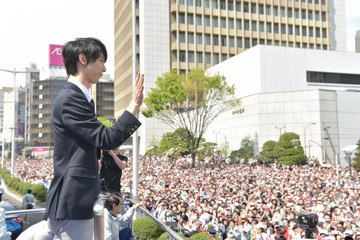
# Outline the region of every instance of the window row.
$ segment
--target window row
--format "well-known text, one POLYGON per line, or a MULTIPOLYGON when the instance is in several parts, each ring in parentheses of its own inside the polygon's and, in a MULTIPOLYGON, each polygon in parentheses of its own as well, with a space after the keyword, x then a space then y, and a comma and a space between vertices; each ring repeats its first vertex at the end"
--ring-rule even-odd
MULTIPOLYGON (((249 12, 249 8, 251 7, 251 11, 252 13, 256 13, 256 5, 255 3, 243 2, 243 6, 240 1, 235 1, 235 4, 233 0, 226 1, 228 0, 219 0, 221 1, 215 0, 178 0, 178 4, 181 5, 185 5, 185 3, 189 6, 193 6, 195 2, 195 7, 200 7, 216 9, 227 10, 231 11, 235 10, 239 12, 243 10, 245 12, 249 12)), ((324 5, 326 4, 326 0, 301 0, 302 3, 316 4, 320 4, 324 5)), ((263 4, 259 4, 259 7, 264 5, 263 4)), ((295 0, 295 2, 300 2, 299 0, 295 0)))
MULTIPOLYGON (((327 29, 323 28, 324 29, 309 27, 310 28, 297 26, 281 24, 280 28, 278 24, 273 24, 269 23, 265 25, 259 22, 259 27, 255 22, 251 26, 252 31, 257 31, 258 27, 260 32, 265 32, 265 26, 267 34, 268 33, 283 34, 299 36, 306 37, 306 36, 320 38, 327 38, 327 29)), ((196 44, 200 45, 204 44, 205 45, 211 45, 218 46, 220 45, 224 47, 228 46, 231 47, 235 47, 234 41, 235 37, 231 36, 226 36, 215 34, 208 34, 196 33, 188 32, 187 34, 184 32, 179 32, 178 41, 179 43, 196 44)), ((250 31, 250 26, 249 25, 249 29, 245 28, 250 31)))
MULTIPOLYGON (((187 15, 184 13, 178 13, 178 23, 180 24, 195 25, 200 26, 215 27, 219 27, 232 29, 242 27, 238 24, 241 19, 229 18, 222 17, 212 16, 214 17, 208 16, 204 16, 200 14, 196 14, 194 17, 194 14, 187 13, 187 15)), ((299 19, 305 20, 305 19, 312 20, 321 21, 326 21, 326 12, 321 12, 321 16, 319 11, 315 11, 315 15, 312 11, 301 10, 301 13, 297 8, 294 12, 294 16, 292 11, 285 11, 285 8, 284 11, 281 11, 281 16, 284 17, 299 19)))
MULTIPOLYGON (((262 45, 268 45, 292 47, 300 48, 319 49, 327 50, 327 46, 324 44, 321 48, 321 44, 305 43, 295 42, 290 42, 282 41, 281 43, 277 39, 276 41, 260 39, 260 42, 256 39, 251 40, 250 38, 245 38, 243 42, 241 38, 237 42, 237 46, 241 48, 244 46, 245 50, 255 46, 259 44, 262 45)), ((196 53, 192 51, 179 51, 179 62, 190 63, 195 63, 195 54, 196 56, 196 64, 217 64, 221 61, 228 59, 228 54, 217 54, 198 52, 196 53)))

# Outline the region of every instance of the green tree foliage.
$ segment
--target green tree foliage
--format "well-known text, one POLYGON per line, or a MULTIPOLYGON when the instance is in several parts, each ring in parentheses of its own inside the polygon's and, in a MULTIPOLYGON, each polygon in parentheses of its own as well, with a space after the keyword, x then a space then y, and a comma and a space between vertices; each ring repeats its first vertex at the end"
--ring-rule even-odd
POLYGON ((240 102, 234 99, 235 86, 228 86, 225 78, 219 75, 211 76, 206 76, 204 70, 200 69, 197 70, 193 69, 186 75, 180 75, 177 71, 173 70, 157 78, 156 87, 150 89, 148 95, 144 100, 145 106, 142 110, 142 114, 146 117, 154 117, 160 119, 174 129, 185 129, 184 136, 188 144, 192 159, 192 166, 194 166, 197 152, 201 142, 202 137, 211 122, 222 113, 230 109, 240 102))
POLYGON ((112 121, 104 117, 100 116, 97 117, 97 118, 101 123, 107 127, 109 127, 113 125, 112 121))
POLYGON ((245 159, 246 160, 254 156, 255 150, 255 144, 253 140, 248 136, 243 139, 242 138, 241 147, 239 150, 239 153, 240 157, 245 159))
POLYGON ((263 144, 262 150, 260 154, 261 156, 261 160, 264 162, 272 162, 276 157, 274 150, 276 146, 277 142, 272 140, 269 140, 263 144))
POLYGON ((167 155, 173 157, 178 156, 185 155, 189 154, 189 146, 186 140, 186 130, 181 128, 177 129, 173 132, 168 132, 164 134, 158 146, 157 147, 157 151, 158 153, 167 155))
POLYGON ((359 171, 360 169, 360 140, 358 140, 357 145, 358 146, 354 154, 353 162, 352 164, 354 165, 352 165, 355 169, 359 171))
POLYGON ((158 239, 164 232, 152 219, 146 216, 145 217, 141 217, 134 220, 133 223, 133 228, 134 236, 135 234, 137 240, 139 240, 158 239))
POLYGON ((291 166, 289 165, 304 165, 306 162, 306 156, 305 156, 303 148, 299 139, 299 135, 295 133, 291 132, 287 132, 287 133, 282 134, 274 149, 274 153, 278 158, 278 163, 291 166))

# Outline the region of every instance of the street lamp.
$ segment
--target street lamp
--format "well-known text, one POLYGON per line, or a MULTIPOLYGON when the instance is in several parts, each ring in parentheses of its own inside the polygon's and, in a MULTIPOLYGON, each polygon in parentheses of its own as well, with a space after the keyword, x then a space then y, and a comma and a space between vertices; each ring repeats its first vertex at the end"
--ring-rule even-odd
POLYGON ((286 129, 286 125, 284 123, 283 125, 277 126, 274 127, 277 129, 279 129, 280 133, 280 137, 282 134, 282 129, 286 129))
POLYGON ((306 126, 305 125, 304 132, 304 153, 306 157, 306 130, 309 126, 317 124, 315 123, 317 122, 313 122, 311 123, 306 126))
POLYGON ((13 84, 13 125, 12 143, 11 148, 11 175, 14 175, 14 162, 15 148, 15 144, 16 126, 16 74, 19 73, 26 73, 30 71, 16 71, 16 69, 12 70, 2 69, 0 67, 0 71, 11 73, 12 73, 14 77, 13 84))

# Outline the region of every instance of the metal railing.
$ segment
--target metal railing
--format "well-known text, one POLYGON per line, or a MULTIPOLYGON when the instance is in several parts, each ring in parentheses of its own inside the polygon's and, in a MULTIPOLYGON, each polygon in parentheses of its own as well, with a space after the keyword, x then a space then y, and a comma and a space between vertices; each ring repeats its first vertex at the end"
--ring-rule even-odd
MULTIPOLYGON (((139 210, 145 215, 155 222, 161 229, 169 233, 169 239, 180 240, 182 240, 182 238, 172 229, 164 223, 162 222, 150 213, 147 209, 143 207, 139 207, 138 210, 139 210)), ((26 209, 18 210, 6 211, 6 215, 15 214, 21 215, 26 214, 32 214, 41 213, 45 213, 45 208, 36 208, 32 209, 26 209)), ((94 236, 98 235, 100 235, 95 232, 94 231, 94 236)), ((94 229, 98 229, 95 225, 94 228, 94 229)))

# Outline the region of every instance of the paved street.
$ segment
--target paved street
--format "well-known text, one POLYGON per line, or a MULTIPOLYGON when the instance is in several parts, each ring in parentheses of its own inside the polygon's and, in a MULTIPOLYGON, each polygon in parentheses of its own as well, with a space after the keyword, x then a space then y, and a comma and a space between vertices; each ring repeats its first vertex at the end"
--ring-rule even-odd
MULTIPOLYGON (((6 188, 5 193, 3 196, 3 201, 6 201, 17 207, 18 209, 22 209, 22 196, 13 192, 9 192, 11 191, 7 189, 6 188)), ((30 217, 30 224, 26 224, 26 223, 23 224, 24 228, 25 229, 26 229, 30 226, 37 223, 42 220, 43 214, 44 213, 36 213, 29 215, 30 217)), ((44 204, 42 203, 35 205, 36 208, 44 208, 44 204)), ((20 215, 21 216, 24 220, 24 215, 20 215)))

